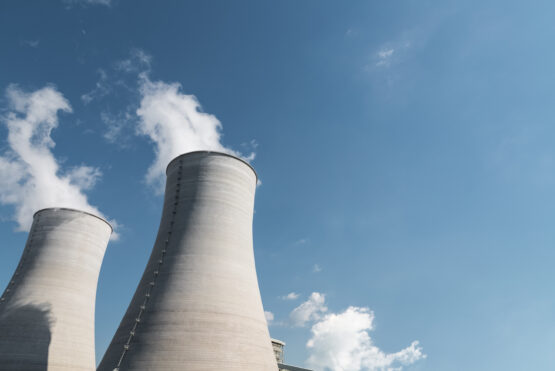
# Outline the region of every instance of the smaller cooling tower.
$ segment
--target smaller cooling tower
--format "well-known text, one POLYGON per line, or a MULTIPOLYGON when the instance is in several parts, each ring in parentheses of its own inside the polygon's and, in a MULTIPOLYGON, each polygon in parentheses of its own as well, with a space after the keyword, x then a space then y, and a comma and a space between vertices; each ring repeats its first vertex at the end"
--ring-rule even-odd
POLYGON ((50 208, 36 212, 23 254, 14 274, 0 300, 0 370, 20 371, 95 371, 94 321, 96 288, 101 264, 112 230, 110 225, 103 219, 82 211, 60 208, 50 208))
POLYGON ((257 177, 252 167, 240 159, 223 153, 200 151, 178 156, 168 166, 164 204, 158 236, 149 261, 129 307, 97 370, 106 371, 277 371, 277 363, 273 353, 260 295, 255 266, 252 237, 252 224, 257 177))

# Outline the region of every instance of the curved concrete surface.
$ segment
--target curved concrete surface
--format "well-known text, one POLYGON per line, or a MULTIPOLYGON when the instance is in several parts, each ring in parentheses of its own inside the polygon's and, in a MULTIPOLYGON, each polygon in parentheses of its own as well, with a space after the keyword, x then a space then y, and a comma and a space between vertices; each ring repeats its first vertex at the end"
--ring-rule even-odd
POLYGON ((0 369, 14 371, 95 371, 94 316, 97 284, 100 268, 111 232, 111 226, 102 219, 90 214, 76 210, 55 208, 41 210, 35 214, 25 249, 14 274, 0 300, 0 369))
POLYGON ((237 158, 216 152, 195 152, 180 156, 169 164, 163 212, 156 242, 142 278, 128 309, 99 367, 99 371, 149 370, 166 371, 278 371, 263 310, 256 273, 252 241, 252 228, 256 175, 250 166, 237 158))

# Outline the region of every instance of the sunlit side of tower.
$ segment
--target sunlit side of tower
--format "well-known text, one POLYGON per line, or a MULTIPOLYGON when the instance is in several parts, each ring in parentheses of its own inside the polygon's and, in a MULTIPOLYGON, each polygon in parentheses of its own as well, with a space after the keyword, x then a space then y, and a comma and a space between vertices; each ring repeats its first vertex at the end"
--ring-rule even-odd
POLYGON ((33 222, 24 251, 14 274, 0 300, 0 369, 14 371, 95 371, 94 321, 96 291, 100 268, 112 230, 110 225, 99 217, 77 210, 58 208, 39 210, 34 216, 33 222))
POLYGON ((168 165, 163 213, 156 242, 139 285, 124 317, 98 369, 102 371, 126 370, 191 371, 225 370, 230 371, 277 371, 277 364, 273 352, 261 300, 255 267, 252 239, 252 224, 257 177, 251 166, 239 159, 223 153, 201 151, 179 156, 168 165))

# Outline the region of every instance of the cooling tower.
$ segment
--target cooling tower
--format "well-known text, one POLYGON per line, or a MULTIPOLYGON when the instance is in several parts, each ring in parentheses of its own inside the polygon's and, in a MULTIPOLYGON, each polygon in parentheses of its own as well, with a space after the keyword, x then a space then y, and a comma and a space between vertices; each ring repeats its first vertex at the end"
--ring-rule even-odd
POLYGON ((168 165, 164 205, 159 231, 151 256, 129 307, 99 367, 98 371, 144 371, 148 370, 167 371, 278 371, 263 310, 256 273, 252 241, 252 221, 257 177, 251 166, 239 159, 223 153, 201 151, 178 156, 168 165))
POLYGON ((39 210, 35 215, 25 248, 18 266, 4 293, 0 298, 0 370, 19 371, 95 371, 94 317, 97 282, 101 264, 112 231, 109 224, 101 218, 81 211, 58 208, 39 210))

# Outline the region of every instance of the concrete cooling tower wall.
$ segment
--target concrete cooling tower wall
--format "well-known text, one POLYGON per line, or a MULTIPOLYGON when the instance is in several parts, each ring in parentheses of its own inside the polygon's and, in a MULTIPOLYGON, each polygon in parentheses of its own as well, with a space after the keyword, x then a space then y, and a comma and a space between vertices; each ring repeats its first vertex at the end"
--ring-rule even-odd
POLYGON ((77 210, 54 208, 36 212, 23 254, 14 274, 0 300, 0 370, 21 371, 95 371, 94 319, 97 282, 102 261, 112 230, 109 224, 101 218, 77 210))
POLYGON ((148 370, 167 371, 278 371, 273 352, 261 300, 255 267, 252 239, 252 221, 257 177, 251 166, 236 157, 214 152, 193 152, 177 157, 168 166, 163 213, 156 242, 139 285, 124 317, 99 367, 98 371, 144 371, 148 370))

